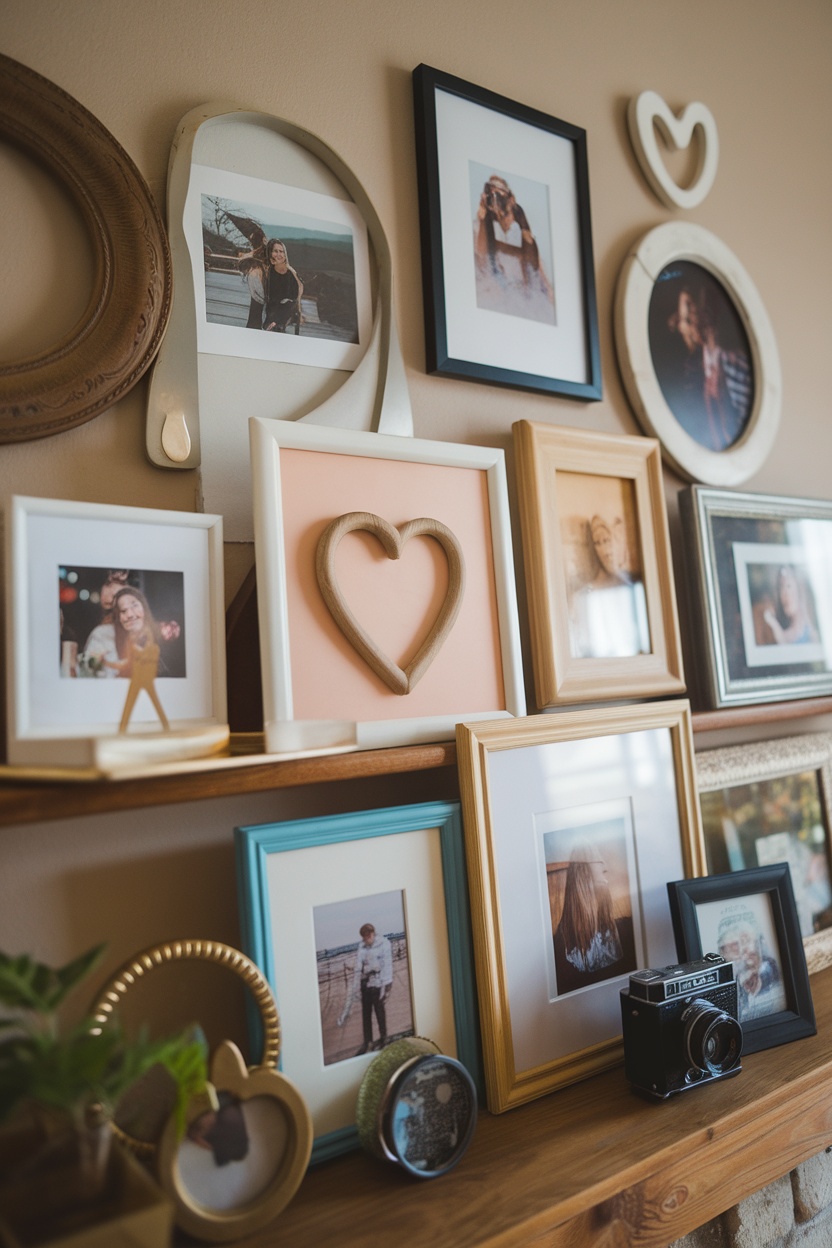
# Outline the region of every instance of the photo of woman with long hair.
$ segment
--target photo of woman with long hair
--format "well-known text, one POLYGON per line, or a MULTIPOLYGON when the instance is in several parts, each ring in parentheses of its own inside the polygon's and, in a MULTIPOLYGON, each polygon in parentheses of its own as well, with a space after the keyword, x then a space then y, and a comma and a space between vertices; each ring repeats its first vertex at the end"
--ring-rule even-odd
POLYGON ((582 837, 574 841, 567 861, 547 861, 552 918, 556 981, 559 995, 636 970, 636 960, 632 913, 626 879, 621 879, 622 870, 616 868, 615 892, 611 872, 604 854, 599 846, 582 837))

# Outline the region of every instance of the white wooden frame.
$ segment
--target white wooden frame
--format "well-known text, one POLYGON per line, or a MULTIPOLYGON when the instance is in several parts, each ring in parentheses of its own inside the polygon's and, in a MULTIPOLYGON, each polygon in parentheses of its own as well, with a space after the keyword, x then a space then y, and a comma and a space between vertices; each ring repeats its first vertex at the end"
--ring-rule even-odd
POLYGON ((265 749, 269 752, 311 752, 404 745, 453 738, 456 723, 465 718, 494 718, 525 714, 525 706, 504 456, 502 450, 254 418, 250 420, 264 715, 265 749), (287 593, 287 562, 283 531, 281 471, 281 448, 310 450, 329 454, 474 469, 486 473, 503 678, 506 706, 470 716, 462 706, 459 713, 358 722, 332 719, 301 720, 294 717, 287 593))
POLYGON ((6 642, 8 763, 17 766, 114 768, 209 752, 227 742, 222 516, 13 496, 6 518, 6 642), (61 677, 58 658, 58 567, 63 564, 179 571, 184 577, 187 673, 165 690, 156 685, 172 730, 162 735, 157 715, 143 696, 138 699, 127 734, 117 733, 128 689, 126 680, 69 680, 61 677), (46 659, 52 645, 55 665, 46 659), (194 744, 202 736, 206 750, 194 744))
POLYGON ((757 289, 743 266, 727 245, 701 226, 683 222, 668 222, 649 231, 626 258, 617 283, 614 314, 616 349, 627 394, 644 431, 660 439, 665 457, 685 479, 720 486, 736 486, 755 474, 762 466, 772 448, 779 427, 782 387, 780 364, 774 332, 757 289), (734 446, 714 452, 695 441, 682 427, 664 397, 654 368, 648 334, 648 312, 653 289, 660 272, 674 261, 691 261, 711 273, 723 286, 733 302, 749 340, 754 381, 754 401, 746 430, 734 446))
POLYGON ((539 707, 621 697, 653 696, 684 691, 685 687, 659 445, 654 439, 579 431, 520 420, 513 427, 519 482, 519 492, 536 697, 539 707), (639 552, 650 637, 650 652, 619 657, 577 657, 572 650, 565 551, 561 537, 558 474, 577 473, 632 482, 640 548, 639 552))

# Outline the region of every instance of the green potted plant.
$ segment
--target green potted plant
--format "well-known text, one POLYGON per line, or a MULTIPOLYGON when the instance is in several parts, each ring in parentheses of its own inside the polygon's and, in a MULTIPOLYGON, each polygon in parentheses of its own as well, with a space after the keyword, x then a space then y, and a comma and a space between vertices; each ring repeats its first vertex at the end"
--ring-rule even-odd
MULTIPOLYGON (((207 1054, 203 1036, 193 1029, 171 1039, 151 1040, 144 1031, 130 1039, 117 1023, 97 1028, 89 1018, 62 1027, 58 1015, 68 994, 87 977, 104 953, 100 945, 60 968, 48 967, 23 954, 14 958, 0 951, 0 1245, 68 1244, 74 1247, 99 1242, 86 1231, 127 1207, 141 1205, 140 1187, 148 1188, 154 1201, 159 1195, 148 1175, 130 1165, 125 1148, 112 1148, 114 1114, 125 1093, 153 1070, 170 1084, 170 1101, 183 1124, 188 1100, 207 1086, 207 1054)), ((118 1243, 111 1228, 102 1244, 118 1243)), ((155 1230, 151 1239, 130 1242, 161 1243, 155 1230)), ((169 1209, 163 1209, 169 1232, 169 1209)))

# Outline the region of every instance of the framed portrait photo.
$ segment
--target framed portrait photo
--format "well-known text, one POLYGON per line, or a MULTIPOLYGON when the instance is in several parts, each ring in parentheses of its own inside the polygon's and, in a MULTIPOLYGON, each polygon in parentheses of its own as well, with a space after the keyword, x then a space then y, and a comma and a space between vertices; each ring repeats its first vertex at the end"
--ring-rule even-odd
POLYGON ((743 1055, 816 1034, 816 1024, 805 957, 787 862, 733 873, 667 883, 679 962, 701 958, 705 953, 716 952, 733 964, 737 984, 738 1016, 743 1032, 743 1055))
POLYGON ((253 417, 251 431, 266 749, 271 752, 369 748, 451 739, 459 719, 523 714, 525 709, 503 451, 253 417))
POLYGON ((513 427, 517 467, 536 698, 540 708, 615 696, 632 697, 684 692, 684 680, 659 447, 655 439, 605 435, 520 420, 513 427))
POLYGON ((615 339, 620 368, 628 397, 645 432, 659 438, 666 460, 687 480, 718 486, 737 486, 758 471, 770 453, 779 425, 782 387, 779 357, 773 330, 756 286, 732 251, 708 230, 688 222, 672 221, 652 229, 626 258, 618 279, 615 301, 615 339))
POLYGON ((162 761, 198 751, 200 738, 208 752, 227 743, 222 523, 220 516, 13 496, 7 518, 7 591, 8 761, 11 765, 108 768, 129 764, 131 757, 162 761))
POLYGON ((622 1057, 620 991, 635 969, 674 962, 673 931, 665 899, 665 883, 681 865, 686 873, 701 869, 690 716, 687 701, 670 700, 649 704, 572 711, 458 728, 457 740, 488 1108, 496 1114, 618 1063, 622 1057))
POLYGON ((700 647, 702 696, 714 707, 825 695, 832 689, 832 502, 714 490, 697 485, 681 493, 679 498, 700 647))
POLYGON ((696 754, 697 778, 708 874, 721 874, 785 862, 789 864, 798 920, 810 973, 832 963, 832 850, 829 843, 832 824, 832 733, 815 733, 705 751, 696 754))
POLYGON ((588 400, 600 400, 602 393, 590 213, 586 131, 422 64, 413 73, 428 371, 588 400))
POLYGON ((303 1094, 312 1114, 315 1137, 312 1158, 318 1161, 356 1146, 355 1109, 359 1087, 374 1053, 395 1039, 428 1035, 444 1054, 460 1060, 477 1083, 480 1068, 461 817, 458 803, 428 803, 236 829, 238 876, 248 953, 267 975, 282 1018, 281 1068, 303 1094))
POLYGON ((350 201, 224 169, 192 165, 183 223, 191 255, 203 259, 194 266, 194 276, 198 351, 205 353, 285 362, 353 371, 367 349, 373 320, 367 226, 357 205, 350 201))

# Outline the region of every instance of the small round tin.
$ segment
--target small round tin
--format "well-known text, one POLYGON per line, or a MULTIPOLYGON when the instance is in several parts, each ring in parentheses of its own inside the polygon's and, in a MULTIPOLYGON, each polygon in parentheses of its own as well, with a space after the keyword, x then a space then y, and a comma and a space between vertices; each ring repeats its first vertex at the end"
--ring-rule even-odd
POLYGON ((477 1100, 474 1083, 465 1067, 455 1059, 442 1054, 431 1041, 416 1037, 394 1042, 381 1051, 368 1067, 359 1091, 356 1115, 360 1142, 371 1154, 398 1163, 409 1173, 420 1178, 432 1178, 447 1172, 460 1160, 469 1145, 476 1124, 477 1100))

